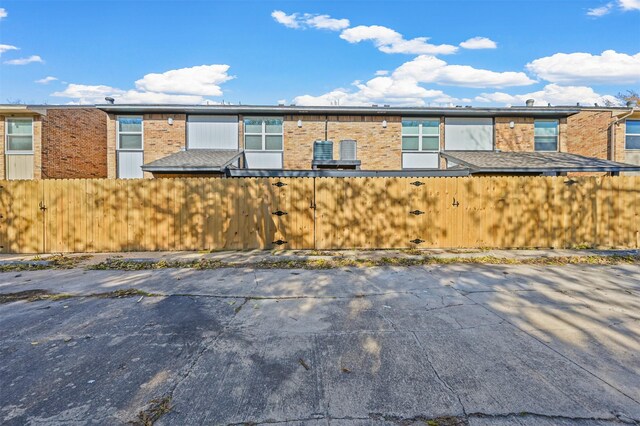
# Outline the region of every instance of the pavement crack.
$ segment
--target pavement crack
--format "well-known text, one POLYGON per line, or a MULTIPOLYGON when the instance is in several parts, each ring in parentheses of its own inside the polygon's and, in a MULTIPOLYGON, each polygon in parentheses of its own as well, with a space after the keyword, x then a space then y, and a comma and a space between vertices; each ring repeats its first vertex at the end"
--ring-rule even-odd
POLYGON ((466 410, 462 401, 459 395, 455 391, 445 380, 441 378, 440 374, 439 374, 421 343, 416 333, 417 332, 412 331, 411 333, 417 345, 420 349, 423 356, 427 363, 434 373, 437 379, 445 388, 449 390, 459 403, 463 413, 466 418, 466 410))

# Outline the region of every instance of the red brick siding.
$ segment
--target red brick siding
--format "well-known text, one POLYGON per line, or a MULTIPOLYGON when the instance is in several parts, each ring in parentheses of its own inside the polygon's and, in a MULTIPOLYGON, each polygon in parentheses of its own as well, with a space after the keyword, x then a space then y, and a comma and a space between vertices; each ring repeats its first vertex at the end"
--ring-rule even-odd
POLYGON ((562 151, 585 156, 606 159, 610 157, 609 131, 609 127, 613 120, 611 111, 595 111, 583 110, 578 114, 568 117, 566 131, 566 146, 562 151))
POLYGON ((92 108, 53 108, 47 110, 46 115, 42 115, 42 178, 107 178, 107 115, 102 111, 92 108))

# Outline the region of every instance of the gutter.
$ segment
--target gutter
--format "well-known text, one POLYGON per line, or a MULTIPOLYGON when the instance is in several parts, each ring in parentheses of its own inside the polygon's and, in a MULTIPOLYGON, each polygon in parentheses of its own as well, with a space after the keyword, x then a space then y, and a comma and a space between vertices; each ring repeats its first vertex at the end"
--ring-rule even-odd
POLYGON ((387 171, 365 170, 295 170, 273 169, 231 169, 227 168, 226 173, 227 177, 462 177, 470 174, 468 169, 446 170, 391 170, 387 171))

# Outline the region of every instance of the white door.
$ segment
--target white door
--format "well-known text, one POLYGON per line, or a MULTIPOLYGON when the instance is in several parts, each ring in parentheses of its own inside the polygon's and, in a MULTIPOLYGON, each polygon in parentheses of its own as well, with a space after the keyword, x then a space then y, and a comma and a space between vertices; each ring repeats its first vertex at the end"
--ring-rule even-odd
POLYGON ((472 150, 493 150, 493 118, 484 118, 450 117, 445 119, 445 150, 461 151, 472 150))
POLYGON ((238 116, 217 116, 191 115, 188 117, 187 130, 187 149, 238 149, 239 145, 238 134, 238 116))

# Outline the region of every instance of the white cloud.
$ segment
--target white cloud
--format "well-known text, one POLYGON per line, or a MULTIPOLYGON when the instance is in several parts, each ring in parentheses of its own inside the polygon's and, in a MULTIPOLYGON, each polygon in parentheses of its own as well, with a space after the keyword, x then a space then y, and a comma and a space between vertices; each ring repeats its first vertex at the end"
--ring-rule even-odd
POLYGON ((426 54, 432 55, 441 54, 451 54, 457 51, 458 47, 446 44, 436 45, 428 43, 429 38, 425 37, 419 37, 408 40, 404 39, 403 35, 394 30, 383 26, 373 25, 369 26, 359 26, 347 29, 341 32, 340 38, 352 43, 357 43, 368 40, 372 42, 379 50, 385 53, 426 54))
POLYGON ((474 37, 460 43, 460 47, 467 49, 493 49, 497 48, 497 43, 489 38, 483 37, 474 37))
POLYGON ((204 96, 222 96, 220 84, 233 78, 227 74, 229 65, 204 65, 168 71, 160 74, 154 73, 145 75, 142 79, 135 82, 136 90, 125 90, 105 85, 98 85, 68 84, 64 90, 52 93, 51 96, 73 99, 71 103, 80 104, 89 104, 104 103, 107 96, 113 97, 117 103, 148 104, 206 104, 215 103, 204 96))
POLYGON ((19 48, 15 46, 12 45, 0 44, 0 55, 1 57, 2 53, 12 50, 19 50, 19 48))
POLYGON ((44 63, 44 61, 40 56, 36 55, 32 55, 32 56, 24 58, 20 58, 6 61, 4 62, 5 64, 14 65, 24 65, 32 63, 44 63))
POLYGON ((616 6, 623 12, 634 11, 640 10, 640 0, 618 0, 615 2, 610 2, 602 6, 588 9, 587 14, 588 16, 597 17, 601 17, 606 15, 612 12, 616 6))
POLYGON ((558 53, 551 56, 537 59, 526 65, 527 69, 543 79, 555 83, 576 84, 574 83, 601 84, 635 83, 640 81, 640 53, 633 55, 629 55, 611 50, 606 50, 600 55, 594 55, 587 53, 558 53))
POLYGON ((0 21, 8 16, 8 13, 5 8, 0 8, 0 21))
POLYGON ((328 15, 315 15, 305 14, 304 19, 306 24, 317 29, 327 29, 333 31, 339 31, 349 27, 351 22, 347 19, 338 19, 332 18, 328 15))
POLYGON ((194 95, 180 95, 151 92, 142 92, 134 90, 123 90, 104 85, 93 85, 69 84, 65 90, 52 93, 51 96, 69 98, 74 100, 70 103, 79 104, 90 104, 105 103, 105 97, 109 96, 115 98, 118 103, 139 103, 143 104, 147 103, 156 104, 168 103, 187 104, 200 104, 206 101, 202 96, 194 95))
POLYGON ((389 74, 389 71, 387 70, 379 70, 375 72, 376 77, 377 76, 385 76, 389 74))
POLYGON ((222 96, 222 91, 219 85, 233 78, 227 74, 230 67, 227 65, 203 65, 168 71, 161 74, 153 73, 145 75, 142 79, 135 81, 136 89, 145 92, 172 93, 177 94, 214 96, 222 96))
POLYGON ((279 10, 275 10, 270 15, 279 23, 289 28, 298 28, 301 26, 298 22, 298 14, 296 13, 288 15, 284 12, 279 10))
POLYGON ((280 10, 275 10, 270 15, 279 23, 289 28, 308 28, 325 29, 333 31, 339 31, 349 27, 350 23, 349 19, 336 19, 324 14, 321 15, 305 13, 306 14, 294 13, 288 15, 284 12, 280 10))
POLYGON ((435 83, 443 85, 449 85, 480 88, 493 87, 521 86, 536 83, 523 72, 496 72, 488 70, 474 68, 470 66, 462 65, 449 65, 444 61, 433 56, 421 55, 408 62, 404 63, 394 71, 393 76, 397 79, 402 79, 409 78, 422 83, 435 83))
POLYGON ((457 102, 470 103, 471 99, 456 99, 446 94, 442 91, 425 88, 420 84, 431 83, 471 87, 498 87, 528 85, 534 83, 524 73, 512 72, 496 72, 473 68, 469 66, 449 65, 444 61, 433 56, 421 55, 412 60, 401 65, 389 75, 379 75, 366 82, 355 81, 353 85, 356 89, 349 89, 339 88, 318 96, 306 95, 295 97, 294 102, 299 105, 369 105, 373 103, 382 104, 421 106, 425 105, 427 100, 435 103, 448 105, 457 102))
POLYGON ((55 77, 51 76, 48 76, 46 77, 35 81, 35 83, 43 84, 47 84, 53 81, 59 80, 55 77))
POLYGON ((600 7, 592 8, 588 9, 587 14, 589 16, 596 17, 600 17, 609 14, 612 10, 614 6, 614 4, 613 3, 609 3, 605 5, 600 7))
POLYGON ((595 92, 591 87, 581 86, 563 86, 555 84, 548 84, 541 90, 524 94, 514 95, 502 92, 483 93, 475 98, 476 102, 495 103, 510 105, 523 105, 527 99, 534 99, 537 106, 545 106, 549 103, 553 105, 576 105, 577 102, 583 105, 599 103, 598 104, 602 105, 607 101, 616 102, 615 97, 608 95, 601 95, 595 92))
POLYGON ((633 10, 640 10, 640 0, 618 0, 619 4, 619 5, 622 9, 626 11, 633 10))
POLYGON ((338 105, 367 106, 375 103, 380 104, 392 104, 400 106, 425 106, 425 98, 433 98, 446 96, 442 91, 432 90, 428 90, 409 82, 395 82, 386 77, 379 77, 368 82, 357 86, 358 90, 354 92, 347 89, 340 88, 319 96, 305 95, 294 98, 294 104, 304 106, 321 106, 338 105))
POLYGON ((58 91, 51 94, 50 96, 70 98, 76 100, 76 102, 83 104, 104 103, 104 97, 109 96, 115 97, 124 93, 125 91, 104 85, 89 85, 75 84, 71 83, 62 91, 58 91))

